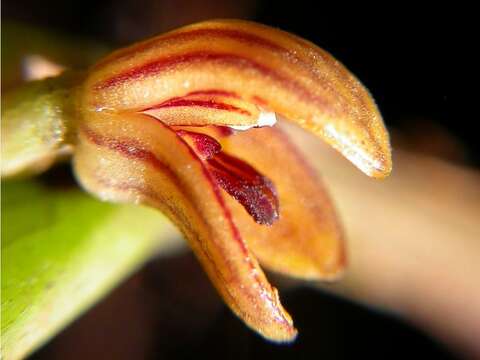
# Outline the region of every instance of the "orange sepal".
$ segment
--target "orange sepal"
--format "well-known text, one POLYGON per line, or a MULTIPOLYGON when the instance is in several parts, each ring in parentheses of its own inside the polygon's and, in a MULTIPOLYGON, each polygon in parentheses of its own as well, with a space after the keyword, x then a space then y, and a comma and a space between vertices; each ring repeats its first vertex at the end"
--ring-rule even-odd
POLYGON ((243 237, 243 230, 236 225, 226 198, 198 156, 176 132, 151 116, 138 114, 108 115, 102 112, 89 119, 79 130, 79 141, 74 158, 75 172, 81 184, 90 192, 105 200, 120 202, 133 202, 156 207, 170 217, 184 234, 215 286, 231 309, 251 327, 271 341, 292 341, 297 334, 291 319, 280 303, 277 290, 270 285, 243 237))
MULTIPOLYGON (((257 257, 261 264, 271 270, 295 277, 312 280, 333 280, 342 274, 347 261, 342 231, 331 200, 319 176, 310 166, 305 158, 290 140, 285 132, 278 125, 272 128, 267 127, 254 129, 244 132, 235 132, 232 136, 218 137, 224 151, 245 161, 270 179, 275 186, 279 202, 279 218, 270 226, 263 226, 254 221, 238 203, 230 198, 226 200, 233 214, 233 219, 253 252, 257 257)), ((214 136, 219 133, 213 129, 204 128, 200 131, 214 136)))
POLYGON ((252 125, 255 119, 251 104, 273 111, 320 137, 340 152, 368 175, 382 179, 389 174, 392 166, 389 139, 381 115, 367 90, 350 72, 328 53, 310 42, 285 32, 256 23, 236 20, 212 20, 184 27, 117 51, 104 59, 92 68, 84 86, 81 102, 84 110, 95 112, 102 111, 143 111, 158 110, 158 117, 168 125, 252 125), (175 99, 183 99, 183 105, 187 104, 185 98, 205 91, 215 94, 213 106, 203 103, 172 107, 158 107, 175 99), (215 102, 221 102, 214 111, 215 102), (172 111, 182 116, 174 117, 172 111), (224 111, 216 111, 222 106, 224 111))

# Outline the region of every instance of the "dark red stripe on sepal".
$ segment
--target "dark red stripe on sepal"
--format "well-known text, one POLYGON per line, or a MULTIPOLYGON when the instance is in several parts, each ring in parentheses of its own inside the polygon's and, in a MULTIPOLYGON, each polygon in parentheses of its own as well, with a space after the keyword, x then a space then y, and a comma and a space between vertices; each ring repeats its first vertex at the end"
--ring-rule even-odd
POLYGON ((183 138, 196 154, 199 158, 203 160, 207 170, 217 183, 220 186, 230 195, 241 204, 257 223, 264 225, 272 225, 279 216, 279 203, 276 190, 271 180, 257 171, 257 170, 240 159, 221 152, 221 145, 212 137, 208 135, 184 130, 177 130, 176 133, 183 138))
POLYGON ((176 133, 184 139, 188 144, 202 160, 207 160, 213 157, 221 151, 221 147, 220 143, 210 136, 203 134, 190 131, 182 130, 177 130, 176 133))
POLYGON ((249 111, 240 108, 226 103, 219 102, 212 100, 193 100, 181 98, 174 98, 176 99, 171 99, 161 104, 155 105, 141 111, 147 111, 156 110, 164 108, 181 107, 199 107, 236 112, 247 116, 251 115, 249 111))
POLYGON ((222 188, 240 203, 256 222, 263 225, 272 225, 279 217, 279 203, 276 189, 272 181, 242 160, 234 157, 222 152, 220 152, 212 158, 207 160, 208 170, 222 188))

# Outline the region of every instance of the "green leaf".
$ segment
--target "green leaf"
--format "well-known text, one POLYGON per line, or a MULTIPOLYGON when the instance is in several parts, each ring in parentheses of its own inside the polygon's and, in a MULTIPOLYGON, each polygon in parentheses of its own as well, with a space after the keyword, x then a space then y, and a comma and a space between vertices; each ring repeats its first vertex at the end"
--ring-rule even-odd
POLYGON ((23 358, 58 332, 103 296, 148 259, 160 251, 164 252, 177 247, 179 243, 177 233, 167 219, 157 211, 133 205, 116 205, 103 203, 90 197, 77 188, 67 189, 46 186, 34 181, 2 183, 2 196, 1 233, 2 237, 1 272, 1 310, 2 354, 5 360, 23 358))

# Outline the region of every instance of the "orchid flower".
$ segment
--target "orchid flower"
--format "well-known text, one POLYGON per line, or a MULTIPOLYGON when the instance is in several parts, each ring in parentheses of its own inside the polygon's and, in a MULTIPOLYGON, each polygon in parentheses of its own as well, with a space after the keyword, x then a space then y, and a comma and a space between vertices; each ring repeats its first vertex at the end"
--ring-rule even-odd
POLYGON ((304 158, 276 123, 276 114, 323 139, 369 176, 382 179, 391 172, 391 155, 388 135, 379 112, 369 93, 356 78, 329 54, 308 41, 282 31, 251 22, 232 20, 216 20, 190 25, 117 51, 102 59, 86 72, 70 73, 29 85, 30 100, 24 103, 13 96, 7 99, 2 135, 2 176, 43 172, 57 159, 72 155, 75 175, 83 188, 101 200, 142 204, 156 208, 166 214, 182 232, 218 291, 229 306, 247 325, 268 339, 279 342, 292 341, 297 332, 289 315, 280 303, 277 290, 269 283, 259 264, 272 271, 308 280, 330 280, 339 277, 347 263, 341 228, 333 206, 320 180, 304 158))

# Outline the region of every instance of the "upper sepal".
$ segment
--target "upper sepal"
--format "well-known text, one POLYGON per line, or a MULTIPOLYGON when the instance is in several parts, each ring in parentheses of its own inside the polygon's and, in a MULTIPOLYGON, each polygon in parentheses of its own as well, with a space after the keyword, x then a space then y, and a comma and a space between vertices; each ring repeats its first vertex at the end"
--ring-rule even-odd
POLYGON ((82 108, 93 111, 157 111, 157 117, 170 125, 192 125, 184 122, 195 121, 195 125, 252 125, 260 108, 271 110, 321 137, 368 175, 379 178, 387 176, 392 168, 389 139, 381 116, 369 92, 349 71, 328 53, 311 43, 288 33, 255 23, 236 20, 213 20, 184 27, 115 52, 101 61, 91 69, 82 100, 82 108))

